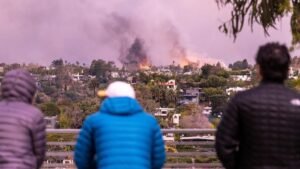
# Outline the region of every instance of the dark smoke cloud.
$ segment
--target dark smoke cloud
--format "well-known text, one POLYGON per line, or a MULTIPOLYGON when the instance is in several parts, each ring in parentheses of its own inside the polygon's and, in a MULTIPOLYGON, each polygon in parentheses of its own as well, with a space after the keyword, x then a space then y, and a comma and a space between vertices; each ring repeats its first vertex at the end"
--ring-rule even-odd
POLYGON ((47 65, 53 60, 59 58, 73 62, 77 61, 89 63, 94 59, 102 59, 119 61, 120 56, 124 56, 136 38, 143 39, 143 48, 147 50, 147 55, 155 65, 170 64, 174 59, 184 56, 188 57, 192 56, 209 62, 221 59, 230 62, 242 58, 253 58, 258 46, 268 41, 273 40, 284 42, 290 42, 291 38, 289 30, 288 19, 284 19, 279 31, 270 31, 272 38, 265 38, 262 30, 255 28, 255 33, 251 34, 248 28, 240 35, 236 43, 218 31, 217 27, 227 16, 219 11, 214 1, 210 0, 113 0, 106 1, 86 0, 49 0, 45 1, 35 0, 0 0, 0 62, 35 62, 47 65))
POLYGON ((111 39, 113 39, 119 46, 119 60, 124 66, 124 64, 135 63, 137 67, 138 65, 139 64, 147 63, 149 62, 149 58, 147 56, 146 51, 144 48, 144 41, 140 38, 136 36, 138 36, 131 21, 127 18, 120 16, 116 13, 112 13, 112 14, 108 16, 108 20, 103 25, 106 31, 111 35, 111 39))
POLYGON ((138 38, 137 37, 131 46, 128 50, 128 52, 126 56, 121 56, 121 62, 125 64, 128 63, 146 64, 148 63, 148 60, 146 52, 144 48, 144 45, 142 40, 138 38))

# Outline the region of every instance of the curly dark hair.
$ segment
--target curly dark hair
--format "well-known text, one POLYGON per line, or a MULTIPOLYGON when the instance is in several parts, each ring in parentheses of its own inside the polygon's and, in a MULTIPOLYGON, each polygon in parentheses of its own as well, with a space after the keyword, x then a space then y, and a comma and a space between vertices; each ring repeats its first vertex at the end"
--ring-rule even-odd
POLYGON ((259 48, 256 58, 256 61, 260 68, 260 72, 263 78, 263 80, 268 81, 279 82, 283 82, 288 76, 289 67, 291 60, 291 58, 288 50, 286 46, 278 43, 267 43, 259 48))

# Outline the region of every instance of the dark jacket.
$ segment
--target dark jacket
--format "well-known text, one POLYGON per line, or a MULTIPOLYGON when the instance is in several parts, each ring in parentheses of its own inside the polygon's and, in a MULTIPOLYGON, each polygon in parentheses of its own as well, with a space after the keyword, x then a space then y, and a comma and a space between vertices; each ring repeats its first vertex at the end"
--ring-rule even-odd
POLYGON ((216 134, 216 148, 218 156, 226 169, 300 169, 300 95, 293 91, 285 87, 281 84, 271 83, 263 83, 259 86, 244 92, 238 93, 230 102, 227 109, 224 114, 216 134))
POLYGON ((2 83, 2 100, 0 103, 0 169, 38 169, 42 164, 45 153, 45 122, 42 114, 38 109, 31 105, 34 94, 36 90, 35 82, 28 72, 21 70, 15 70, 7 73, 4 77, 2 83))
POLYGON ((96 164, 95 168, 102 169, 158 169, 162 168, 166 157, 165 154, 164 144, 159 126, 155 118, 144 112, 142 108, 136 100, 128 97, 119 97, 115 98, 106 98, 102 105, 100 111, 90 116, 86 119, 79 135, 75 150, 75 162, 78 168, 79 169, 92 169, 92 164, 95 160, 96 164))

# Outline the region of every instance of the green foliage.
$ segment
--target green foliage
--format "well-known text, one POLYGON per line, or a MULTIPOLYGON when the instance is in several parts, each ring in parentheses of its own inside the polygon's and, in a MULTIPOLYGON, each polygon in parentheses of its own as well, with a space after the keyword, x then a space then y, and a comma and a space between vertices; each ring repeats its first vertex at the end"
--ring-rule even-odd
POLYGON ((210 119, 210 121, 215 129, 216 127, 217 129, 217 125, 218 126, 220 122, 220 118, 214 118, 210 119))
POLYGON ((216 113, 223 112, 224 109, 227 102, 228 97, 225 92, 225 91, 220 88, 207 88, 203 89, 203 93, 204 92, 206 97, 207 97, 211 104, 213 113, 216 113))
POLYGON ((229 6, 232 8, 231 15, 231 19, 227 22, 226 22, 219 26, 219 30, 226 34, 233 35, 234 39, 236 39, 238 33, 240 33, 244 27, 245 21, 249 23, 252 29, 255 22, 262 26, 266 35, 268 35, 269 28, 275 28, 277 22, 282 18, 288 13, 292 13, 291 21, 290 21, 292 36, 293 37, 292 42, 294 45, 299 43, 300 41, 300 1, 296 0, 246 0, 242 1, 234 0, 215 0, 219 6, 229 6))
POLYGON ((229 74, 232 75, 249 75, 250 73, 250 71, 248 70, 232 70, 234 71, 230 71, 229 74))
POLYGON ((227 80, 225 78, 216 76, 214 75, 210 75, 207 80, 206 83, 207 83, 207 87, 221 87, 226 86, 227 82, 227 80))
POLYGON ((300 79, 290 79, 286 81, 286 85, 291 88, 294 89, 295 89, 299 91, 300 91, 300 79))
POLYGON ((62 111, 61 112, 59 115, 58 119, 59 121, 59 127, 62 128, 80 128, 84 120, 88 115, 97 111, 99 107, 99 103, 96 100, 88 99, 87 100, 75 102, 66 102, 63 104, 61 104, 59 105, 62 111))
POLYGON ((217 157, 215 156, 204 156, 200 157, 196 157, 195 159, 195 163, 218 163, 219 161, 217 157))
POLYGON ((47 141, 52 142, 56 141, 57 142, 61 142, 72 141, 76 140, 77 136, 77 134, 47 134, 47 141))
POLYGON ((192 163, 192 158, 188 157, 182 157, 178 158, 174 157, 171 157, 167 159, 167 162, 170 163, 192 163))
POLYGON ((110 72, 116 69, 114 62, 108 61, 110 62, 107 62, 101 59, 97 59, 99 60, 93 60, 90 67, 90 74, 96 76, 96 77, 101 83, 105 83, 108 82, 109 78, 109 72, 110 72))
POLYGON ((145 84, 147 84, 151 82, 152 78, 152 77, 141 71, 140 73, 139 71, 139 81, 145 84))
POLYGON ((231 68, 233 70, 242 70, 247 69, 251 67, 248 63, 247 59, 245 59, 241 61, 237 61, 232 64, 229 64, 229 68, 231 68))
POLYGON ((96 91, 100 84, 98 79, 92 79, 88 81, 88 88, 92 89, 93 91, 93 96, 96 97, 96 91))
POLYGON ((49 103, 45 103, 40 106, 41 111, 47 116, 54 116, 59 115, 61 111, 60 111, 59 107, 54 103, 50 102, 49 103))
POLYGON ((203 78, 207 78, 212 75, 219 76, 219 77, 228 78, 229 76, 228 70, 227 72, 224 68, 223 69, 219 63, 215 65, 206 64, 201 67, 202 74, 203 78))
POLYGON ((210 96, 209 99, 211 103, 212 111, 213 114, 220 113, 220 112, 224 112, 225 108, 226 105, 228 100, 228 96, 226 95, 212 95, 214 96, 210 96))
POLYGON ((222 69, 217 72, 216 73, 217 76, 225 78, 229 78, 230 75, 229 72, 224 69, 222 69))
POLYGON ((47 85, 43 85, 42 87, 43 91, 45 94, 50 96, 51 95, 56 92, 57 89, 53 86, 47 85))
POLYGON ((55 59, 57 60, 53 60, 51 65, 56 68, 64 66, 64 63, 62 59, 55 59))
POLYGON ((206 64, 201 67, 202 74, 204 77, 208 77, 212 72, 213 68, 213 66, 209 64, 206 64))
POLYGON ((74 91, 66 91, 65 94, 66 97, 72 101, 76 101, 80 99, 79 95, 78 97, 78 92, 74 91))
POLYGON ((191 115, 196 113, 198 112, 198 108, 196 104, 188 104, 186 105, 181 105, 177 107, 177 112, 181 114, 183 116, 191 115))
POLYGON ((211 87, 207 88, 204 88, 203 91, 206 96, 209 97, 216 95, 224 95, 225 94, 224 90, 220 89, 222 88, 216 88, 211 87))

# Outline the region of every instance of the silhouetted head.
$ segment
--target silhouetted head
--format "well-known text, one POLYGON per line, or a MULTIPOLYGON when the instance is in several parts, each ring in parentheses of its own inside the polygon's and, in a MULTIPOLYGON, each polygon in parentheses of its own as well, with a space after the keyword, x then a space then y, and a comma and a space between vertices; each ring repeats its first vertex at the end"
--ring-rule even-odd
POLYGON ((2 92, 2 96, 4 100, 11 101, 20 101, 28 103, 32 103, 36 90, 36 86, 34 78, 30 75, 30 73, 25 70, 21 69, 17 69, 8 72, 5 74, 3 79, 1 88, 2 92))
POLYGON ((288 76, 289 67, 291 60, 291 58, 288 50, 286 46, 278 43, 267 43, 259 48, 256 58, 256 63, 259 65, 260 71, 263 81, 277 82, 282 83, 288 76))

